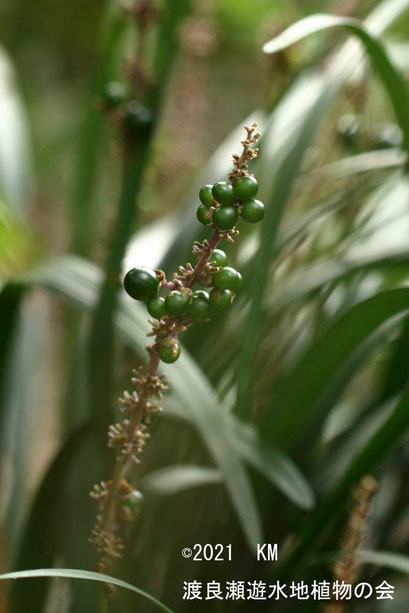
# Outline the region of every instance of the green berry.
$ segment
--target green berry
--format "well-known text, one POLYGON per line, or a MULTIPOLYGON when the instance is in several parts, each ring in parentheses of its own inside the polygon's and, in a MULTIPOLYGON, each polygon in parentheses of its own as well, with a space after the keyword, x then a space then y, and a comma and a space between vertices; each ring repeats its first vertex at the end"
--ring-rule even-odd
POLYGON ((212 194, 217 202, 223 205, 230 205, 234 203, 235 198, 233 190, 233 186, 227 182, 222 181, 214 184, 212 190, 212 194))
POLYGON ((161 360, 166 363, 174 363, 178 358, 180 354, 180 347, 176 340, 171 339, 165 344, 158 346, 158 353, 161 360))
POLYGON ((187 296, 180 291, 174 290, 168 294, 165 300, 165 305, 167 314, 176 316, 181 314, 185 311, 189 301, 187 296))
POLYGON ((122 104, 125 100, 126 96, 126 88, 122 83, 115 81, 106 84, 102 95, 103 101, 108 108, 116 108, 122 104))
POLYGON ((202 224, 207 225, 211 222, 212 218, 212 214, 209 214, 209 209, 203 204, 198 207, 197 212, 197 218, 202 224))
POLYGON ((150 315, 156 319, 160 319, 166 314, 165 299, 159 296, 154 296, 147 304, 147 308, 150 315))
POLYGON ((242 283, 242 277, 240 273, 231 267, 225 267, 217 271, 213 276, 213 284, 218 288, 222 290, 227 289, 235 292, 241 287, 242 283))
POLYGON ((242 207, 241 214, 243 219, 249 222, 255 223, 259 222, 264 218, 265 210, 264 204, 259 200, 253 198, 244 202, 242 207))
POLYGON ((227 266, 228 262, 227 256, 224 251, 223 251, 219 249, 214 249, 212 256, 208 260, 214 262, 217 266, 222 267, 227 266))
POLYGON ((210 314, 210 310, 209 297, 208 293, 202 290, 196 290, 193 295, 192 300, 188 308, 188 314, 190 318, 194 321, 203 321, 209 318, 210 314))
POLYGON ((124 279, 124 286, 125 290, 130 296, 136 300, 148 301, 157 294, 159 287, 159 280, 154 270, 146 267, 140 267, 129 270, 124 279))
POLYGON ((207 207, 213 206, 212 205, 212 187, 209 183, 208 185, 204 185, 200 190, 199 193, 199 197, 203 205, 207 207))
POLYGON ((213 288, 210 293, 209 300, 211 307, 218 311, 222 311, 226 309, 231 305, 233 297, 231 290, 225 289, 213 288))
POLYGON ((224 230, 232 229, 236 225, 238 218, 238 210, 236 206, 221 206, 214 211, 213 216, 213 222, 219 229, 224 230))
POLYGON ((127 507, 133 510, 137 509, 142 505, 144 497, 140 491, 134 489, 133 491, 126 495, 122 497, 119 501, 119 505, 127 507))
POLYGON ((131 136, 144 136, 144 137, 148 136, 153 128, 154 122, 154 114, 149 108, 136 101, 131 101, 127 106, 124 120, 127 131, 131 136))
POLYGON ((258 188, 258 183, 256 179, 252 176, 247 175, 240 178, 234 186, 233 190, 235 198, 243 201, 248 200, 252 198, 257 194, 258 188))

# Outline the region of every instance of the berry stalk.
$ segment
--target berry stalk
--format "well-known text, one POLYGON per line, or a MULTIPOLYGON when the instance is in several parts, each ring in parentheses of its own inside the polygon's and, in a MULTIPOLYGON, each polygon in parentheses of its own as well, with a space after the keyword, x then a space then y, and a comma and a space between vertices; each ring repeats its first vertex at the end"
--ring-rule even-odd
MULTIPOLYGON (((132 380, 137 389, 132 393, 125 392, 120 400, 121 410, 125 417, 122 422, 110 426, 108 433, 108 447, 117 449, 116 462, 111 480, 96 485, 91 495, 96 501, 98 508, 97 521, 90 540, 99 553, 98 571, 109 575, 116 559, 120 558, 124 549, 121 533, 126 524, 135 520, 139 512, 142 495, 130 485, 127 479, 132 466, 140 462, 139 457, 149 437, 148 430, 153 414, 162 410, 157 403, 169 388, 168 383, 163 376, 158 374, 160 362, 174 363, 180 355, 179 336, 195 322, 206 322, 215 314, 229 308, 242 282, 241 273, 228 266, 227 255, 217 247, 222 239, 233 242, 238 233, 235 224, 248 199, 254 196, 258 187, 255 179, 247 173, 247 161, 255 157, 257 150, 249 146, 258 140, 254 125, 246 128, 247 138, 243 143, 243 152, 241 156, 233 155, 234 166, 228 183, 219 182, 212 186, 204 186, 200 191, 200 199, 210 212, 205 224, 214 230, 212 237, 200 243, 195 241, 192 252, 198 258, 194 267, 189 262, 173 275, 172 281, 167 281, 163 271, 140 267, 131 269, 124 278, 124 288, 132 298, 146 302, 152 327, 148 335, 154 337, 154 342, 146 346, 149 357, 148 365, 135 371, 132 380), (213 213, 229 209, 227 216, 221 216, 222 222, 218 222, 213 213), (212 287, 210 294, 203 289, 193 289, 197 283, 205 287, 212 287), (170 290, 165 298, 158 294, 164 290, 170 290)), ((109 593, 113 594, 114 588, 109 585, 109 593)))

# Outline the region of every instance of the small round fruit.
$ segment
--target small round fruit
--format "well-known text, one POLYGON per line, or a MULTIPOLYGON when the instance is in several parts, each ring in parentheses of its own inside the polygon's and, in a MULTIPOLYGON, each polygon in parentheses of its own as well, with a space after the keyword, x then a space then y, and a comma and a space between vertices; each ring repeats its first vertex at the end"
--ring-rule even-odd
POLYGON ((258 189, 258 181, 252 176, 248 175, 240 178, 234 186, 233 189, 235 198, 236 198, 242 201, 248 200, 255 197, 257 193, 258 189))
POLYGON ((169 364, 175 362, 178 358, 180 354, 180 347, 176 340, 173 339, 165 344, 158 347, 158 352, 160 359, 164 362, 169 364))
POLYGON ((188 297, 180 291, 174 290, 167 295, 165 299, 165 305, 167 314, 176 316, 184 313, 189 302, 188 297))
POLYGON ((209 209, 203 204, 198 207, 197 212, 197 218, 202 224, 207 225, 212 221, 212 216, 213 215, 209 214, 209 209))
POLYGON ((160 296, 154 296, 147 304, 147 308, 150 315, 156 319, 160 319, 166 314, 165 299, 160 296))
POLYGON ((225 267, 217 271, 213 276, 213 284, 218 288, 222 290, 227 289, 235 292, 241 287, 242 283, 242 277, 240 273, 231 267, 225 267))
POLYGON ((154 124, 154 114, 149 108, 136 101, 131 101, 127 106, 124 120, 127 131, 132 136, 146 136, 150 134, 154 124))
POLYGON ((202 290, 198 290, 194 292, 191 303, 189 305, 188 310, 188 314, 190 318, 194 321, 203 321, 209 318, 210 314, 210 310, 209 297, 208 293, 202 290))
POLYGON ((232 205, 235 199, 233 187, 230 183, 221 181, 214 184, 212 188, 212 194, 217 202, 223 205, 232 205))
POLYGON ((124 279, 124 286, 125 290, 130 296, 136 300, 146 301, 151 299, 157 294, 159 287, 159 280, 154 270, 146 267, 140 267, 129 270, 124 279))
POLYGON ((238 210, 236 206, 221 206, 214 211, 213 216, 213 222, 219 229, 224 230, 232 229, 236 225, 238 218, 238 210))
POLYGON ((126 88, 121 82, 113 81, 106 84, 102 96, 103 101, 108 108, 116 108, 122 104, 125 100, 126 96, 126 88))
POLYGON ((127 507, 132 510, 134 510, 138 508, 142 505, 144 497, 140 491, 134 489, 133 491, 127 494, 120 499, 118 504, 121 506, 127 507))
POLYGON ((209 208, 212 204, 213 203, 212 198, 212 185, 208 184, 209 185, 205 185, 200 189, 199 193, 199 197, 203 205, 209 208))
POLYGON ((231 305, 233 297, 231 291, 227 289, 222 290, 218 288, 213 288, 210 293, 209 297, 209 301, 212 308, 217 311, 223 311, 227 309, 231 305))
POLYGON ((264 218, 265 210, 264 204, 259 200, 255 199, 251 199, 244 202, 241 213, 243 219, 249 222, 254 223, 260 222, 264 218))
POLYGON ((223 251, 219 249, 214 249, 213 253, 209 260, 210 261, 214 262, 217 266, 222 267, 227 266, 228 262, 227 256, 224 251, 223 251))

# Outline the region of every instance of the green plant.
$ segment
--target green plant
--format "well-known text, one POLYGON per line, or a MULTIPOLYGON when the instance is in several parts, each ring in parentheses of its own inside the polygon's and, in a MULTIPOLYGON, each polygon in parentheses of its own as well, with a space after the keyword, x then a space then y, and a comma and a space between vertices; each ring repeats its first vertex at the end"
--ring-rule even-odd
MULTIPOLYGON (((97 571, 110 574, 115 560, 122 556, 124 546, 122 535, 124 527, 135 519, 134 513, 123 514, 124 503, 134 499, 138 500, 138 494, 126 480, 133 464, 140 462, 139 458, 149 437, 148 431, 153 415, 162 410, 158 403, 169 388, 167 380, 159 373, 160 361, 171 364, 177 360, 180 353, 179 336, 189 328, 193 322, 209 320, 211 315, 208 292, 193 289, 198 284, 236 292, 240 288, 242 280, 240 273, 230 267, 220 267, 212 258, 219 242, 223 240, 233 243, 239 232, 234 226, 224 231, 212 222, 213 236, 208 240, 194 243, 192 254, 198 258, 194 267, 189 263, 179 267, 179 272, 173 275, 172 281, 167 281, 164 271, 139 268, 132 268, 126 275, 124 281, 125 290, 133 298, 140 301, 151 301, 162 287, 170 291, 164 300, 165 312, 157 321, 151 320, 153 330, 148 334, 154 337, 154 342, 146 347, 149 357, 148 365, 134 371, 132 382, 137 390, 131 393, 124 392, 121 402, 121 411, 125 418, 122 423, 109 426, 108 446, 116 451, 116 462, 112 478, 95 486, 91 496, 96 500, 98 508, 97 522, 92 533, 91 540, 99 555, 97 571)), ((212 207, 216 212, 225 207, 220 201, 226 201, 226 194, 232 195, 234 185, 248 176, 248 162, 256 157, 258 149, 254 147, 261 135, 256 131, 257 125, 253 123, 251 127, 245 126, 246 137, 242 142, 243 150, 240 156, 233 155, 233 169, 229 175, 230 183, 216 183, 212 191, 213 196, 212 207)), ((230 291, 223 295, 223 307, 232 302, 234 294, 230 291)), ((220 305, 220 292, 212 300, 213 304, 220 305)), ((215 253, 217 258, 224 260, 221 250, 215 253)))

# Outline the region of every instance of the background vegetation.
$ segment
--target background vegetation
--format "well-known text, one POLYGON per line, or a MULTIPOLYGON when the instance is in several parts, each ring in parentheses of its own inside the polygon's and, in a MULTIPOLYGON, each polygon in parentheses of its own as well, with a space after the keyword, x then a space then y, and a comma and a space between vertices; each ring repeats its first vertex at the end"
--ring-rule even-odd
MULTIPOLYGON (((162 1, 161 34, 151 37, 151 55, 178 47, 172 65, 166 67, 161 107, 143 178, 121 248, 126 248, 123 271, 134 265, 161 266, 168 274, 188 259, 193 239, 206 236, 195 219, 198 187, 225 177, 242 135, 242 123, 257 121, 263 134, 259 159, 253 166, 268 213, 261 230, 244 228, 228 259, 243 272, 247 284, 226 320, 196 326, 183 337, 184 353, 176 364, 162 368, 173 385, 134 480, 146 496, 143 512, 129 535, 127 555, 115 575, 155 595, 177 612, 200 610, 200 604, 181 601, 183 580, 312 580, 332 577, 332 555, 338 550, 354 486, 368 473, 378 478, 360 577, 374 584, 386 579, 396 586, 395 600, 350 604, 357 611, 402 611, 409 599, 408 453, 409 263, 409 183, 407 175, 409 108, 404 81, 409 69, 409 1, 362 2, 254 0, 162 1), (272 55, 263 54, 261 46, 299 18, 323 11, 360 18, 375 38, 365 38, 365 50, 345 38, 356 33, 339 28, 309 36, 292 47, 285 38, 272 55), (196 542, 233 543, 233 561, 222 565, 182 560, 181 549, 196 542), (257 564, 253 554, 255 541, 280 543, 280 565, 257 564)), ((148 326, 146 309, 120 294, 117 309, 96 326, 95 305, 101 305, 101 284, 116 222, 122 165, 117 133, 100 108, 100 94, 109 79, 123 79, 123 59, 133 53, 137 31, 115 2, 96 1, 60 3, 42 0, 34 3, 4 2, 0 10, 0 341, 0 569, 4 571, 51 567, 92 569, 96 560, 87 540, 96 514, 89 492, 93 483, 109 476, 113 458, 105 447, 105 433, 131 369, 143 360, 148 326)), ((96 588, 87 582, 38 579, 0 585, 0 611, 93 611, 96 588)), ((119 590, 113 611, 135 611, 136 595, 119 590)), ((213 601, 204 603, 204 610, 222 611, 227 605, 213 601)), ((272 608, 269 600, 257 608, 272 608)), ((302 607, 319 610, 313 602, 302 607)))

